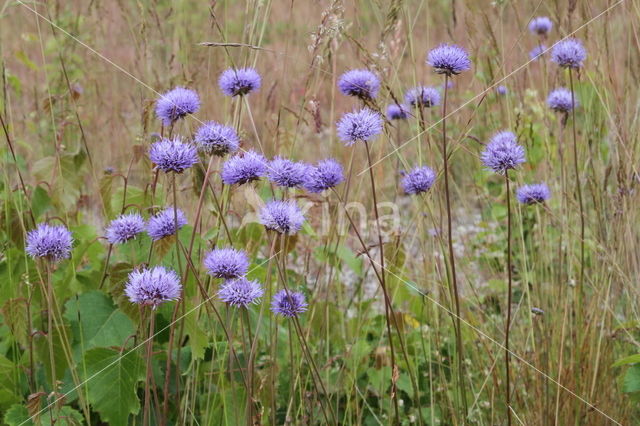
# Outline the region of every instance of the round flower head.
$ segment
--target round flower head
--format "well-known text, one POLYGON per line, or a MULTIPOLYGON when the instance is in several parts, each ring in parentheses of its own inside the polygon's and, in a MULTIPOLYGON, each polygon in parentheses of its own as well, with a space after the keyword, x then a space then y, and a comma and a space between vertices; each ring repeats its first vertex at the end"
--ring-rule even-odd
POLYGON ((176 233, 176 217, 177 215, 177 230, 181 229, 187 222, 186 218, 183 212, 178 208, 175 216, 173 207, 169 207, 149 219, 147 226, 147 232, 154 242, 176 233))
POLYGON ((428 167, 424 166, 415 168, 404 176, 402 183, 405 193, 414 195, 428 191, 433 186, 436 177, 434 171, 428 167))
MULTIPOLYGON (((571 111, 574 106, 572 100, 572 95, 571 91, 565 88, 559 88, 552 91, 549 95, 547 99, 547 105, 553 110, 557 112, 561 112, 565 113, 571 111)), ((574 98, 575 106, 578 106, 578 101, 574 98)))
POLYGON ((245 275, 248 269, 249 263, 248 255, 244 251, 231 248, 219 248, 211 251, 204 257, 204 265, 207 269, 209 274, 216 278, 233 279, 245 275))
POLYGON ((223 182, 228 185, 238 184, 242 184, 257 180, 265 174, 267 166, 265 158, 261 155, 250 149, 242 155, 237 155, 230 158, 223 164, 221 175, 223 182))
POLYGON ((441 44, 441 45, 433 49, 428 53, 427 64, 433 67, 437 73, 450 75, 456 75, 462 72, 470 69, 471 63, 468 53, 461 47, 454 45, 441 44))
POLYGON ((238 96, 243 96, 257 90, 261 87, 261 77, 255 69, 251 68, 245 68, 235 69, 231 68, 224 71, 219 78, 219 87, 225 95, 233 97, 238 96))
POLYGON ((193 145, 182 142, 181 138, 176 137, 173 139, 168 139, 164 138, 159 141, 152 144, 149 153, 151 161, 161 170, 167 173, 171 172, 180 173, 194 165, 198 161, 197 150, 193 145))
POLYGON ((552 30, 553 24, 551 20, 548 17, 542 16, 540 17, 533 18, 529 24, 529 31, 533 34, 542 36, 546 36, 552 30))
POLYGON ((312 167, 307 175, 307 178, 303 186, 308 192, 315 193, 319 193, 327 189, 335 187, 344 180, 343 169, 339 162, 333 159, 326 159, 320 161, 317 165, 312 167))
POLYGON ((380 79, 372 72, 365 69, 356 69, 345 72, 339 79, 338 84, 339 89, 344 95, 353 96, 363 99, 372 99, 377 96, 380 86, 380 79))
POLYGON ((117 218, 111 221, 109 225, 106 229, 106 237, 110 244, 121 244, 135 238, 140 233, 144 231, 145 227, 145 221, 139 213, 122 214, 117 218))
POLYGON ((195 141, 200 150, 210 155, 221 156, 237 151, 239 148, 239 138, 235 130, 231 127, 211 121, 202 125, 197 131, 195 135, 195 141))
POLYGON ((556 62, 560 66, 564 68, 571 68, 576 69, 582 67, 584 61, 586 57, 586 51, 580 40, 573 38, 569 38, 558 42, 554 46, 551 54, 552 56, 552 61, 556 62))
POLYGON ((388 120, 401 120, 409 118, 409 109, 403 104, 392 103, 387 106, 387 110, 386 112, 388 120))
POLYGON ((226 281, 220 288, 217 294, 222 301, 232 306, 247 308, 251 304, 257 304, 264 293, 264 291, 258 282, 241 277, 241 278, 226 281))
POLYGON ((289 201, 285 201, 271 200, 262 209, 259 216, 260 222, 268 229, 283 234, 293 235, 299 231, 304 223, 305 219, 301 211, 295 202, 289 201))
POLYGON ((496 88, 496 93, 499 95, 503 96, 507 94, 508 92, 508 90, 506 86, 501 85, 496 88))
POLYGON ((39 223, 36 228, 28 232, 26 240, 26 251, 32 258, 45 258, 51 261, 56 262, 69 257, 73 241, 71 232, 64 226, 52 226, 45 223, 39 223))
POLYGON ((164 126, 169 126, 179 119, 184 117, 189 114, 193 114, 199 110, 200 104, 200 100, 198 94, 194 91, 181 87, 177 87, 161 95, 156 104, 156 115, 162 122, 164 126))
POLYGON ((529 52, 529 55, 530 59, 536 61, 539 57, 543 55, 547 48, 545 45, 539 45, 535 47, 529 52))
POLYGON ((516 197, 520 203, 529 205, 539 203, 543 203, 550 198, 551 194, 549 189, 547 185, 543 183, 537 184, 525 185, 519 188, 516 193, 516 197))
POLYGON ((280 157, 275 157, 269 164, 267 172, 268 178, 276 185, 290 188, 302 186, 306 180, 310 167, 308 164, 301 162, 296 162, 280 157))
POLYGON ((383 126, 383 119, 378 113, 366 108, 360 110, 344 114, 337 126, 337 133, 341 140, 348 146, 360 141, 367 142, 374 138, 382 132, 383 126))
POLYGON ((271 304, 271 309, 274 314, 286 317, 296 317, 307 310, 308 305, 305 300, 304 293, 287 291, 283 289, 274 295, 271 304))
POLYGON ((409 90, 405 96, 405 100, 407 104, 416 107, 422 106, 425 107, 431 107, 436 106, 440 104, 440 94, 438 90, 432 87, 419 86, 409 90))
POLYGON ((525 162, 525 155, 523 147, 518 145, 516 137, 512 132, 506 131, 501 131, 494 135, 486 146, 481 156, 483 163, 490 169, 499 174, 504 174, 507 170, 516 168, 520 164, 525 162))
POLYGON ((181 286, 179 276, 172 270, 168 270, 161 266, 157 266, 150 269, 136 270, 129 274, 128 281, 125 286, 125 293, 131 302, 141 305, 146 305, 150 306, 154 309, 159 305, 165 302, 178 299, 181 293, 181 286))

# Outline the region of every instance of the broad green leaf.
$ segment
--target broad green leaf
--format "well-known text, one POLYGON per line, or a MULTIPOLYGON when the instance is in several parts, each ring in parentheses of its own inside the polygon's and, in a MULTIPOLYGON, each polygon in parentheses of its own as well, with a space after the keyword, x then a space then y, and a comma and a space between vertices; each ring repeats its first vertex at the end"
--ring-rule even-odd
MULTIPOLYGON (((63 340, 65 335, 71 340, 71 330, 69 326, 65 325, 61 327, 56 327, 55 324, 52 335, 53 345, 53 354, 55 369, 55 375, 57 380, 61 380, 64 376, 65 370, 69 367, 63 346, 63 340)), ((34 344, 38 358, 43 363, 50 385, 52 382, 51 357, 49 347, 49 338, 45 335, 37 334, 34 340, 34 344)))
POLYGON ((88 399, 100 416, 103 421, 115 425, 127 425, 129 415, 139 413, 140 405, 136 392, 137 383, 144 379, 144 364, 142 358, 134 352, 121 352, 116 350, 104 348, 89 349, 85 354, 84 361, 87 369, 86 376, 88 391, 88 399))
MULTIPOLYGON (((208 345, 208 338, 206 332, 198 325, 197 316, 197 312, 196 310, 183 318, 186 333, 189 337, 189 341, 194 359, 204 359, 205 350, 208 345)), ((189 305, 187 308, 187 313, 192 309, 189 305)))
POLYGON ((349 266, 358 276, 362 276, 363 262, 362 258, 355 255, 351 249, 343 245, 339 245, 336 251, 337 256, 349 266))
POLYGON ((49 195, 45 189, 41 186, 37 186, 33 191, 31 203, 33 213, 36 219, 38 218, 51 207, 51 200, 49 195))
MULTIPOLYGON (((83 415, 73 408, 68 406, 64 406, 59 410, 53 409, 51 413, 48 410, 41 414, 40 421, 46 419, 46 421, 57 426, 78 426, 83 424, 83 415)), ((13 404, 6 413, 3 420, 9 426, 34 426, 35 424, 32 420, 27 407, 18 404, 13 404)))
POLYGON ((10 360, 5 357, 0 355, 0 408, 6 407, 21 400, 19 381, 20 372, 16 366, 10 360))
POLYGON ((632 393, 640 391, 640 365, 634 365, 628 369, 623 380, 623 386, 622 390, 626 393, 632 393))
POLYGON ((612 366, 613 367, 617 367, 630 364, 640 363, 640 354, 636 354, 621 359, 615 362, 612 366))
POLYGON ((27 347, 27 336, 28 332, 27 325, 27 300, 23 298, 8 299, 2 307, 1 311, 4 322, 10 329, 14 339, 23 346, 27 347))
POLYGON ((82 339, 82 343, 85 350, 94 347, 122 346, 130 335, 134 334, 134 325, 127 315, 115 307, 110 298, 99 291, 90 291, 68 301, 65 305, 66 310, 64 316, 71 323, 75 336, 82 339))

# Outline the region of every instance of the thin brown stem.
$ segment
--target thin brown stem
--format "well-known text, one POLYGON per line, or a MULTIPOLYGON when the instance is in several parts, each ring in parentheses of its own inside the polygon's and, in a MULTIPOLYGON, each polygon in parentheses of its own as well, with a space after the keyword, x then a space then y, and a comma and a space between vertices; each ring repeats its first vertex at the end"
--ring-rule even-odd
POLYGON ((505 360, 506 382, 505 390, 506 392, 507 417, 508 425, 511 425, 510 383, 510 352, 509 345, 511 318, 512 292, 512 271, 511 248, 511 213, 510 190, 508 171, 505 171, 506 194, 507 210, 507 264, 508 286, 507 311, 507 318, 505 328, 505 360))
POLYGON ((395 357, 395 352, 391 330, 390 309, 391 301, 388 295, 388 291, 386 287, 385 274, 385 268, 384 249, 377 205, 377 201, 374 176, 369 146, 366 140, 364 143, 366 150, 368 162, 368 168, 370 177, 375 219, 378 233, 378 239, 380 254, 380 268, 381 286, 384 293, 386 325, 388 335, 390 350, 392 368, 391 385, 392 398, 395 416, 395 423, 400 425, 399 406, 397 395, 396 377, 399 373, 395 357))
POLYGON ((149 334, 147 342, 146 361, 146 370, 145 393, 144 408, 143 421, 142 425, 145 426, 149 424, 148 420, 150 405, 150 398, 151 400, 150 392, 152 371, 151 367, 152 353, 154 331, 155 321, 155 312, 151 309, 150 314, 149 334))
POLYGON ((466 391, 464 384, 464 354, 461 331, 461 316, 459 291, 457 281, 454 250, 453 245, 451 205, 449 183, 449 170, 447 148, 446 123, 447 111, 448 75, 445 74, 442 121, 443 128, 442 135, 442 145, 444 169, 445 192, 447 219, 447 234, 450 269, 451 271, 451 282, 453 289, 453 295, 455 306, 455 315, 454 326, 456 338, 458 375, 458 383, 460 390, 462 401, 464 418, 466 419, 467 409, 466 391))
POLYGON ((575 108, 575 99, 573 79, 573 73, 571 68, 569 68, 569 75, 572 107, 571 111, 572 115, 572 128, 573 158, 575 178, 576 192, 579 205, 580 223, 580 268, 578 284, 578 320, 582 321, 583 304, 584 290, 583 285, 584 281, 585 259, 585 219, 583 202, 579 170, 578 152, 576 131, 575 108))

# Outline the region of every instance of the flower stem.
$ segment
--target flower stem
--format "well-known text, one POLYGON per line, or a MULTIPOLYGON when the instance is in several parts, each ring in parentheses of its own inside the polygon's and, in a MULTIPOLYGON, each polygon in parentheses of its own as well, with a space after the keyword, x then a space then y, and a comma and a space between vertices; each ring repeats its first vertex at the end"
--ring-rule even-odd
MULTIPOLYGON (((572 108, 572 128, 573 158, 575 178, 576 192, 579 205, 580 223, 580 268, 578 284, 578 316, 579 324, 581 324, 583 313, 584 281, 585 259, 585 219, 583 202, 579 170, 578 154, 575 117, 575 99, 573 79, 573 73, 571 68, 569 68, 569 75, 571 96, 572 108)), ((577 329, 581 329, 580 325, 577 329)))
POLYGON ((447 237, 451 275, 451 283, 453 287, 453 295, 455 306, 455 317, 454 326, 456 338, 458 374, 458 383, 462 400, 464 418, 466 418, 467 410, 466 390, 464 384, 464 354, 461 331, 461 316, 459 294, 456 272, 454 251, 453 247, 451 206, 449 184, 449 174, 446 133, 447 100, 448 88, 448 75, 445 74, 442 121, 443 125, 442 135, 442 145, 444 169, 445 192, 447 219, 447 237))
POLYGON ((150 313, 149 333, 147 342, 146 361, 146 370, 145 393, 144 412, 143 417, 143 421, 142 425, 145 426, 149 424, 148 420, 150 405, 150 395, 151 379, 152 371, 151 367, 152 353, 153 340, 155 323, 155 313, 152 309, 150 313))
POLYGON ((510 384, 510 352, 509 345, 511 318, 512 292, 512 271, 511 248, 511 212, 510 191, 510 187, 508 174, 508 170, 505 170, 506 195, 507 209, 507 264, 508 286, 507 309, 507 319, 505 327, 505 360, 506 382, 505 390, 506 394, 507 416, 507 424, 511 426, 510 384))
POLYGON ((396 420, 395 424, 400 424, 399 410, 399 406, 397 397, 396 374, 399 374, 398 367, 396 363, 394 345, 391 331, 390 308, 391 303, 386 286, 385 275, 385 270, 384 249, 377 205, 377 199, 370 150, 368 143, 364 142, 366 150, 368 162, 368 168, 370 177, 375 219, 378 233, 378 241, 380 253, 380 268, 381 286, 384 293, 385 309, 386 325, 389 342, 392 368, 391 385, 392 398, 396 420))

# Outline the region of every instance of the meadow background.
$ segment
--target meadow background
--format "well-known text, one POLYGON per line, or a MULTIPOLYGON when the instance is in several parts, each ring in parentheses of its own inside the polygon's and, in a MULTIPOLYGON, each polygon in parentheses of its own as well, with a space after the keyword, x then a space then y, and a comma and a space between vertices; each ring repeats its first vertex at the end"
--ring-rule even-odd
MULTIPOLYGON (((526 150, 527 163, 509 174, 513 188, 525 183, 546 181, 553 195, 545 205, 524 206, 512 199, 513 302, 511 411, 513 424, 640 424, 640 333, 639 288, 640 260, 639 139, 640 1, 543 1, 410 0, 330 1, 93 1, 3 2, 0 7, 2 140, 0 295, 0 416, 6 424, 142 424, 145 389, 152 387, 150 424, 507 424, 504 366, 507 224, 504 179, 486 170, 479 158, 484 144, 497 130, 512 130, 526 150), (215 161, 211 190, 227 202, 222 217, 214 198, 207 192, 200 223, 194 223, 206 161, 177 177, 177 203, 190 220, 179 236, 186 247, 196 226, 192 263, 197 272, 189 275, 177 315, 174 301, 155 310, 157 334, 153 340, 152 383, 145 379, 147 315, 122 296, 128 273, 146 263, 151 240, 145 235, 111 250, 103 238, 105 226, 129 204, 148 218, 152 209, 172 204, 171 178, 160 175, 154 200, 148 194, 154 175, 147 148, 163 130, 153 111, 160 94, 178 85, 198 91, 203 103, 198 113, 178 122, 172 132, 189 138, 204 120, 237 125, 243 148, 309 162, 332 156, 342 163, 348 178, 333 194, 291 193, 306 210, 307 224, 297 236, 277 242, 249 214, 274 194, 267 180, 241 188, 222 188, 215 161), (366 251, 378 258, 379 250, 366 152, 361 145, 346 147, 337 139, 335 123, 360 102, 337 91, 337 78, 351 68, 369 68, 384 81, 375 105, 381 110, 418 83, 441 88, 445 80, 424 63, 428 51, 443 42, 461 45, 471 54, 472 69, 456 77, 448 93, 447 127, 456 265, 460 291, 463 383, 459 383, 453 301, 446 273, 445 214, 440 143, 442 107, 425 109, 423 119, 386 122, 384 134, 370 144, 377 199, 381 208, 387 284, 395 313, 393 336, 397 369, 392 367, 383 296, 366 251), (251 255, 250 277, 274 289, 287 285, 305 294, 310 308, 295 323, 270 316, 267 297, 244 313, 226 306, 215 297, 220 281, 206 276, 201 257, 213 245, 241 247, 251 255), (567 72, 551 62, 548 54, 533 62, 528 54, 540 41, 526 29, 531 17, 549 16, 555 24, 546 46, 575 31, 589 53, 573 84, 580 105, 567 121, 546 106, 549 90, 569 84, 567 72), (25 253, 25 234, 43 221, 67 224, 75 239, 72 256, 51 269, 54 329, 48 328, 43 285, 48 273, 25 253), (218 75, 233 64, 254 66, 262 76, 262 88, 240 104, 219 92, 218 75), (435 185, 425 196, 408 197, 399 186, 403 171, 426 164, 439 174, 435 185), (585 278, 580 287, 580 233, 570 125, 576 128, 580 177, 585 210, 585 278), (247 404, 247 324, 260 325, 251 404, 247 404), (356 229, 343 219, 343 201, 361 204, 356 229), (165 393, 169 324, 175 319, 176 334, 165 393), (499 84, 509 89, 505 96, 495 92, 499 84)), ((171 240, 156 243, 152 263, 184 269, 171 240)))

